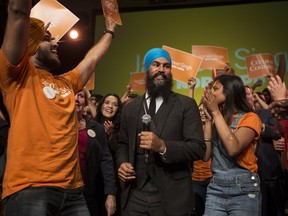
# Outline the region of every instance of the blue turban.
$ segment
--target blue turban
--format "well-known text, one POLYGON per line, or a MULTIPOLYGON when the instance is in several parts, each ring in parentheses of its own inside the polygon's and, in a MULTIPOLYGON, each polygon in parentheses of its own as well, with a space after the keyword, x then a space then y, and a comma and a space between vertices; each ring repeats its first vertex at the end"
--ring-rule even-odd
POLYGON ((145 54, 144 59, 144 63, 145 71, 148 72, 148 69, 153 61, 158 58, 162 58, 162 57, 169 61, 169 62, 171 66, 171 58, 168 52, 165 50, 161 48, 154 48, 150 50, 145 54))

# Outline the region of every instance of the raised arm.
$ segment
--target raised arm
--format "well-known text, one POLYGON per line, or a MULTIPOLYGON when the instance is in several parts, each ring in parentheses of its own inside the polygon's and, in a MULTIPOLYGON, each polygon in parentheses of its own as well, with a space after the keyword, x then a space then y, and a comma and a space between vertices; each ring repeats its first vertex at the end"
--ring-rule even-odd
POLYGON ((129 83, 126 87, 126 89, 122 97, 121 98, 121 102, 123 103, 128 97, 128 96, 131 92, 131 84, 129 83))
POLYGON ((103 34, 103 35, 99 41, 90 49, 83 60, 78 64, 77 69, 80 71, 82 79, 83 86, 85 86, 94 71, 96 66, 98 63, 107 52, 108 51, 113 38, 112 31, 114 35, 114 32, 116 27, 116 23, 114 22, 110 22, 106 21, 106 27, 107 29, 110 33, 103 34))
POLYGON ((251 87, 253 91, 258 87, 262 86, 263 85, 263 81, 260 79, 258 79, 251 87))
POLYGON ((97 108, 93 102, 91 100, 91 95, 89 91, 85 86, 83 89, 83 90, 87 96, 87 103, 92 115, 93 119, 95 119, 97 114, 97 108))
POLYGON ((188 79, 189 93, 189 95, 187 95, 191 98, 194 98, 194 90, 197 83, 196 78, 191 77, 191 78, 188 79))
POLYGON ((28 41, 30 26, 29 18, 30 16, 31 4, 32 6, 31 0, 9 0, 8 7, 8 16, 5 33, 3 42, 2 47, 3 52, 10 63, 16 65, 20 62, 23 57, 28 45, 28 41))
POLYGON ((253 93, 253 97, 255 101, 256 100, 260 105, 263 109, 268 109, 268 106, 266 102, 260 98, 260 97, 257 93, 253 93))
POLYGON ((273 100, 278 101, 276 100, 281 100, 286 98, 287 90, 285 83, 285 82, 282 81, 279 75, 276 75, 276 77, 271 76, 273 77, 268 78, 268 84, 267 88, 269 91, 273 100))
POLYGON ((232 157, 238 156, 252 141, 257 133, 252 129, 247 127, 240 127, 237 131, 233 133, 227 124, 218 106, 215 95, 213 95, 209 87, 206 87, 204 93, 203 100, 204 104, 209 112, 214 121, 217 131, 222 142, 227 151, 228 155, 232 157))

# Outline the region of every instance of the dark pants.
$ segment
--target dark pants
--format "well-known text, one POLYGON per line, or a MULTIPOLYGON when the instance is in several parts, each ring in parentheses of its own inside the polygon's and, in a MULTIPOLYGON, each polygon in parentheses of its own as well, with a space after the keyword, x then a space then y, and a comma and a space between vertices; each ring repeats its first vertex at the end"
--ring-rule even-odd
POLYGON ((263 180, 261 183, 262 197, 262 216, 271 216, 269 215, 278 216, 284 216, 285 214, 285 201, 283 192, 282 192, 279 180, 277 179, 278 180, 273 180, 267 181, 269 180, 263 180))
MULTIPOLYGON (((152 182, 148 180, 142 188, 131 188, 127 202, 127 203, 124 209, 122 209, 122 216, 163 216, 172 215, 168 213, 170 212, 165 213, 162 206, 162 198, 157 188, 152 182)), ((187 216, 194 215, 191 213, 184 214, 186 215, 181 214, 173 215, 176 216, 187 216)), ((173 194, 170 195, 173 196, 173 194)))
POLYGON ((7 216, 90 216, 83 194, 82 189, 66 190, 58 188, 44 187, 28 187, 10 196, 5 200, 4 215, 7 216))
POLYGON ((193 181, 193 188, 195 204, 195 212, 197 216, 201 216, 204 214, 205 208, 205 204, 206 198, 207 188, 210 182, 210 179, 212 178, 209 178, 203 181, 193 181))
POLYGON ((122 216, 166 216, 166 215, 162 209, 161 203, 162 203, 161 195, 160 194, 157 187, 153 183, 149 177, 144 185, 145 186, 132 187, 130 191, 126 206, 125 207, 122 211, 122 216))
POLYGON ((166 216, 161 207, 161 198, 159 194, 153 194, 132 189, 130 192, 129 198, 128 198, 126 207, 124 208, 122 212, 122 216, 166 216))

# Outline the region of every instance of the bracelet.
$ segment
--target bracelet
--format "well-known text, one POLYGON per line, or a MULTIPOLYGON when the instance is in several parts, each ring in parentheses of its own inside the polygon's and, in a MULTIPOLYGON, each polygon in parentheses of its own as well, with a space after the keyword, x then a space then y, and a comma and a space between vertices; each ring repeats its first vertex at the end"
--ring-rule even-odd
POLYGON ((109 30, 104 30, 103 35, 107 33, 111 34, 112 35, 112 39, 114 39, 115 35, 115 33, 113 31, 109 30))
POLYGON ((210 139, 205 139, 204 137, 204 141, 207 142, 212 142, 212 140, 210 139))

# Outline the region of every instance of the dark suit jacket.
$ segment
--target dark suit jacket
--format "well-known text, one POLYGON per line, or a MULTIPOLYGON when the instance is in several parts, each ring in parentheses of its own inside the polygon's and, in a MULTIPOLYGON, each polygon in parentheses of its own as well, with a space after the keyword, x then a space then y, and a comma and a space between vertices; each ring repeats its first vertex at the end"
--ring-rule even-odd
MULTIPOLYGON (((156 133, 160 138, 164 140, 167 148, 165 155, 165 160, 155 160, 159 162, 154 164, 154 173, 150 176, 157 186, 161 194, 163 202, 162 203, 163 209, 167 215, 182 215, 192 211, 193 202, 192 191, 191 169, 190 167, 191 161, 202 159, 206 149, 203 137, 203 131, 198 108, 195 100, 183 95, 172 93, 166 101, 164 101, 154 117, 157 129, 156 133)), ((118 145, 116 156, 116 162, 119 167, 123 162, 128 162, 134 165, 135 159, 136 142, 137 130, 136 132, 137 125, 143 114, 143 105, 144 96, 135 99, 123 107, 121 126, 119 134, 118 145)), ((125 185, 122 195, 122 208, 124 208, 129 194, 130 183, 125 185)), ((156 156, 161 157, 157 152, 156 156)))
POLYGON ((113 159, 109 149, 108 143, 105 132, 104 127, 100 124, 96 122, 90 121, 86 121, 86 126, 87 130, 93 130, 97 136, 93 137, 88 135, 88 144, 85 159, 85 173, 83 179, 85 185, 84 188, 85 188, 84 192, 88 207, 91 215, 99 215, 99 211, 101 211, 105 201, 105 195, 116 195, 117 188, 116 187, 116 179, 113 159))
POLYGON ((280 157, 276 151, 272 140, 277 140, 281 138, 280 134, 275 131, 275 119, 272 115, 270 111, 266 109, 262 109, 260 110, 256 110, 255 112, 259 117, 265 126, 265 131, 260 133, 260 138, 257 144, 256 150, 255 152, 257 156, 258 172, 262 181, 266 180, 277 179, 281 178, 283 175, 282 167, 280 157))

